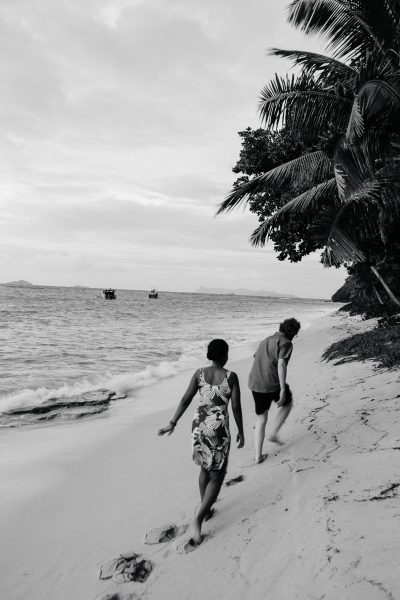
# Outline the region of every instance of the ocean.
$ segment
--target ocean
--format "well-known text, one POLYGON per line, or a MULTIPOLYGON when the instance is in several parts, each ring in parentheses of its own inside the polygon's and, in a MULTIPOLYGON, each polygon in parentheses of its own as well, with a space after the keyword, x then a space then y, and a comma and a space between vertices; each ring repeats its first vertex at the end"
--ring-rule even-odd
POLYGON ((105 411, 120 398, 126 397, 134 402, 136 390, 187 369, 192 369, 207 363, 205 356, 207 344, 212 338, 223 338, 230 344, 231 357, 241 347, 274 331, 282 319, 295 316, 306 328, 314 318, 334 311, 335 305, 324 300, 160 292, 158 299, 149 299, 146 291, 116 290, 117 300, 105 300, 101 289, 57 287, 11 287, 2 285, 0 289, 0 328, 2 343, 2 369, 0 375, 0 427, 14 427, 32 424, 56 422, 85 417, 105 411))

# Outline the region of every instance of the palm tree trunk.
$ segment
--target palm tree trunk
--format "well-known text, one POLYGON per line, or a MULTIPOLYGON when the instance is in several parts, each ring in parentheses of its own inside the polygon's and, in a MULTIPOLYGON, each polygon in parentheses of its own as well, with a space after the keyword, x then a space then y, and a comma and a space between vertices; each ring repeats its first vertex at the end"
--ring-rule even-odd
POLYGON ((373 273, 377 278, 380 282, 386 291, 393 302, 400 307, 400 301, 393 293, 388 285, 381 276, 375 267, 371 265, 370 268, 373 273))
POLYGON ((375 286, 374 284, 373 286, 372 286, 376 296, 377 296, 378 302, 382 305, 384 305, 384 303, 381 297, 381 296, 375 286))

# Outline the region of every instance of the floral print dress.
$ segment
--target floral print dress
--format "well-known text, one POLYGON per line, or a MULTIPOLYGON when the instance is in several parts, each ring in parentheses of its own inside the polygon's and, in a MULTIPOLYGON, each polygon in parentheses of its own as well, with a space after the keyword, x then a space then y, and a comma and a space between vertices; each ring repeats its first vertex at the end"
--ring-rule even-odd
POLYGON ((224 379, 220 385, 211 385, 205 381, 203 369, 201 369, 199 377, 199 390, 200 400, 192 424, 192 435, 193 461, 207 470, 220 470, 226 467, 230 446, 230 439, 228 405, 231 397, 231 390, 228 380, 231 372, 227 371, 224 379))

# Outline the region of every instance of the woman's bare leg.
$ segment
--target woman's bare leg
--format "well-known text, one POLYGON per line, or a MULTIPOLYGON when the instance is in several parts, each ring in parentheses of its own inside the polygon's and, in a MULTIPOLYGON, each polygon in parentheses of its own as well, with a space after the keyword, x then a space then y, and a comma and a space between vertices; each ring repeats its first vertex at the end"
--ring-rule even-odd
POLYGON ((201 543, 201 528, 204 518, 209 512, 212 506, 216 500, 220 491, 225 475, 225 470, 221 471, 217 470, 212 470, 208 472, 209 480, 208 484, 206 486, 203 498, 198 512, 193 522, 193 533, 192 538, 195 543, 201 543))
POLYGON ((262 461, 262 449, 265 436, 265 428, 267 423, 268 417, 268 409, 262 414, 256 416, 255 435, 255 463, 258 463, 262 461))
POLYGON ((207 485, 210 481, 209 472, 202 467, 201 466, 199 477, 199 488, 201 501, 203 501, 204 496, 207 485))
MULTIPOLYGON (((204 496, 206 488, 210 480, 209 473, 209 472, 202 467, 201 468, 199 478, 199 482, 200 498, 202 503, 204 496)), ((212 509, 211 508, 208 513, 205 516, 205 520, 207 520, 212 517, 213 513, 212 509)))

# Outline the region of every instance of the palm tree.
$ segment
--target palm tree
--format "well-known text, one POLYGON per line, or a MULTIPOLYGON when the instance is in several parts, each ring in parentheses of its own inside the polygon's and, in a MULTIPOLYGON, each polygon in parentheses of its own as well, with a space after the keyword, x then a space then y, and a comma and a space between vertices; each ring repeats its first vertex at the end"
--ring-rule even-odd
POLYGON ((295 0, 288 7, 288 21, 306 33, 318 33, 326 39, 332 56, 296 50, 270 50, 273 55, 291 59, 300 70, 298 75, 284 78, 277 75, 261 92, 260 113, 264 127, 275 129, 283 126, 297 132, 313 131, 317 142, 312 151, 253 179, 231 192, 220 206, 218 213, 229 211, 272 184, 302 191, 257 228, 250 237, 253 245, 264 245, 271 232, 294 219, 308 215, 312 233, 324 246, 322 261, 327 266, 367 261, 394 303, 400 304, 377 270, 377 259, 383 260, 390 252, 394 237, 394 226, 399 224, 400 206, 400 5, 396 0, 295 0))

